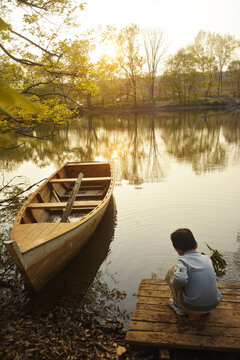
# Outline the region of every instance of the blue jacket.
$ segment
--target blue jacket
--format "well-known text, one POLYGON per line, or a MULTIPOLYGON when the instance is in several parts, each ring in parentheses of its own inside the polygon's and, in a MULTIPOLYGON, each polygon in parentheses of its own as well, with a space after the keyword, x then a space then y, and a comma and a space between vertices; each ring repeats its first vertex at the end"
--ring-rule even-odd
POLYGON ((185 254, 179 257, 176 266, 176 270, 173 278, 172 283, 175 288, 182 289, 181 296, 181 303, 187 308, 194 311, 209 311, 218 305, 218 303, 223 299, 217 285, 216 275, 211 260, 208 256, 200 254, 195 250, 191 250, 184 253, 185 254))

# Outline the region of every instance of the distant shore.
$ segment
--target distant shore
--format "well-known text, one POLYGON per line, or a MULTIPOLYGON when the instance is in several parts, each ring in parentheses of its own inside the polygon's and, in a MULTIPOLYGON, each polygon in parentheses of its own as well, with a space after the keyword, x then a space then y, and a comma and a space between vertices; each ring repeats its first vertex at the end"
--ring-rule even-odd
POLYGON ((240 109, 240 99, 226 98, 228 99, 216 99, 209 101, 204 101, 195 103, 193 102, 185 104, 177 103, 171 100, 167 101, 158 101, 154 104, 140 104, 135 106, 130 104, 120 104, 109 106, 94 106, 89 109, 82 109, 83 113, 101 114, 104 113, 125 113, 132 112, 139 113, 146 112, 150 113, 161 112, 187 111, 192 111, 199 110, 197 111, 208 110, 221 110, 225 109, 229 111, 232 111, 240 109))

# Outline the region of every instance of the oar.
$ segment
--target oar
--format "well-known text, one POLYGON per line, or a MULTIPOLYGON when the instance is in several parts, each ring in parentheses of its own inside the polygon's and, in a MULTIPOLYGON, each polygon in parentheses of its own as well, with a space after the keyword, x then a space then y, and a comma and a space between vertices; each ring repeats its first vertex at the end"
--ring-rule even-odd
POLYGON ((67 222, 68 216, 70 215, 75 199, 81 183, 81 181, 84 175, 83 173, 79 173, 79 175, 74 185, 73 189, 71 193, 65 209, 63 213, 62 217, 60 221, 60 223, 67 222))

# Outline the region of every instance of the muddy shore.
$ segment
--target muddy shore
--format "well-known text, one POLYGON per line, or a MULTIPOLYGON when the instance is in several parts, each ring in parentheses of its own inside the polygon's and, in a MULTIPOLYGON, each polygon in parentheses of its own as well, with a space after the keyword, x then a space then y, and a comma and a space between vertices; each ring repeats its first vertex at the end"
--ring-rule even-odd
MULTIPOLYGON (((159 359, 158 348, 135 347, 130 345, 125 342, 126 329, 123 326, 122 319, 112 317, 100 318, 98 313, 92 309, 91 310, 84 300, 81 304, 57 305, 53 308, 39 311, 31 307, 26 311, 23 304, 16 304, 14 309, 7 307, 0 317, 1 324, 0 339, 0 357, 2 360, 49 359, 66 359, 73 360, 78 359, 95 360, 100 359, 151 360, 155 360, 159 359)), ((169 351, 171 360, 202 360, 211 357, 212 359, 225 360, 228 354, 215 352, 203 351, 193 351, 177 349, 173 349, 169 351)), ((237 360, 238 354, 231 354, 231 360, 237 360)))

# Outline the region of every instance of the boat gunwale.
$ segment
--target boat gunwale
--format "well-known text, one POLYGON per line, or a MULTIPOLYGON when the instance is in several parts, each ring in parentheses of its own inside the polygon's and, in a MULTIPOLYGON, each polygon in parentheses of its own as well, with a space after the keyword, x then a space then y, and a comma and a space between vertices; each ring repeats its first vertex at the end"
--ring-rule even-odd
MULTIPOLYGON (((66 162, 63 166, 59 168, 42 183, 39 188, 34 191, 25 202, 21 208, 13 224, 11 236, 11 241, 15 241, 23 255, 41 246, 43 246, 47 243, 62 236, 67 233, 73 231, 73 230, 87 222, 97 214, 109 201, 112 195, 113 191, 114 177, 113 178, 112 163, 110 162, 94 162, 66 162), (76 222, 71 224, 67 223, 66 230, 67 231, 63 231, 57 235, 53 235, 49 234, 49 238, 46 238, 44 242, 35 245, 34 247, 24 250, 20 244, 20 247, 16 239, 14 239, 14 229, 18 226, 30 225, 28 224, 21 224, 20 222, 22 215, 32 200, 51 179, 68 164, 77 164, 75 165, 82 164, 95 164, 110 164, 110 182, 106 194, 100 203, 93 209, 76 222), (69 229, 69 225, 71 225, 71 229, 69 229)), ((41 224, 51 224, 51 222, 42 222, 40 223, 36 223, 36 225, 41 224)), ((61 225, 65 225, 63 222, 61 225)))

